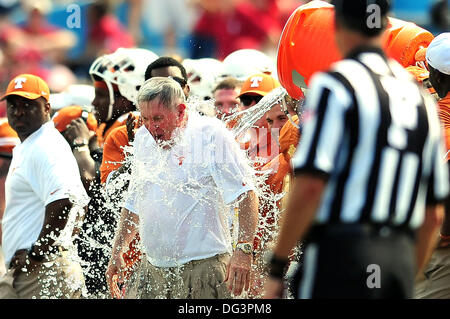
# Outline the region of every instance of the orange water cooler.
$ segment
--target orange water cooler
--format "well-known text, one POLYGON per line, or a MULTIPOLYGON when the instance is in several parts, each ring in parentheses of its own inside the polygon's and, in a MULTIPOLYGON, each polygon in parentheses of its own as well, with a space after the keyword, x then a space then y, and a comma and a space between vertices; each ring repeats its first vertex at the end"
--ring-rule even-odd
MULTIPOLYGON (((312 75, 316 72, 328 69, 332 63, 342 58, 336 46, 334 35, 334 6, 324 1, 313 1, 297 8, 292 14, 286 24, 279 41, 277 60, 278 77, 282 85, 293 98, 299 99, 304 95, 299 87, 307 86, 312 75)), ((415 64, 415 54, 421 47, 427 47, 434 37, 430 32, 412 23, 389 17, 389 24, 383 36, 383 47, 387 55, 396 60, 405 67, 415 64)))

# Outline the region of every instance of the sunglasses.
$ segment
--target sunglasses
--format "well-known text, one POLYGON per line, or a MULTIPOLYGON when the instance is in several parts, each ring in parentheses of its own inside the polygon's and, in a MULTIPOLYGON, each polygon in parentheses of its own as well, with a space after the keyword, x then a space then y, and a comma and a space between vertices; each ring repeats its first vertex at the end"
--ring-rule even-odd
POLYGON ((178 83, 179 83, 182 88, 183 88, 187 85, 187 81, 182 78, 174 76, 170 76, 168 77, 174 80, 178 83))
POLYGON ((253 102, 258 103, 262 98, 262 96, 258 95, 244 95, 240 97, 240 99, 241 103, 246 107, 250 106, 252 103, 253 102))

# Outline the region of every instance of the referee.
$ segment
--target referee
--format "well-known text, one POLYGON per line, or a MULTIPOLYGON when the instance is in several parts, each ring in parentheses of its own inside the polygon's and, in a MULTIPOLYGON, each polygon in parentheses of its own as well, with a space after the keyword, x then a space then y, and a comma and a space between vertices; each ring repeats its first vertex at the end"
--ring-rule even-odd
POLYGON ((437 115, 435 101, 414 83, 407 72, 396 62, 386 58, 381 48, 382 33, 386 27, 390 1, 386 0, 335 0, 336 42, 345 59, 333 65, 329 72, 316 74, 311 82, 311 88, 303 118, 303 129, 301 142, 292 161, 295 173, 294 182, 278 239, 269 263, 270 278, 266 285, 265 298, 282 297, 282 279, 288 261, 287 256, 299 239, 306 239, 305 258, 298 290, 298 298, 412 298, 414 276, 422 268, 434 245, 443 216, 442 202, 448 195, 448 173, 443 160, 444 156, 442 134, 437 115))

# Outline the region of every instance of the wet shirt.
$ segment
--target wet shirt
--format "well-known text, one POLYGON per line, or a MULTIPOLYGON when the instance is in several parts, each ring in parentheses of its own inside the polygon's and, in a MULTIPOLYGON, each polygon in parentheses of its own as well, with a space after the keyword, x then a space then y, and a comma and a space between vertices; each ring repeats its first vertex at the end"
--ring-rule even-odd
POLYGON ((8 265, 15 252, 20 249, 29 249, 38 238, 43 226, 46 206, 55 201, 70 198, 80 202, 82 207, 88 198, 82 184, 77 163, 68 144, 62 135, 55 128, 53 122, 49 121, 13 149, 13 156, 5 185, 6 206, 2 226, 3 234, 2 241, 6 264, 8 265))
POLYGON ((230 230, 228 223, 229 205, 242 194, 254 189, 252 181, 252 171, 243 152, 223 123, 216 119, 190 114, 187 127, 179 131, 175 146, 166 151, 159 146, 145 127, 141 127, 136 133, 134 148, 134 162, 132 166, 132 176, 125 208, 139 215, 140 223, 140 233, 147 257, 151 264, 158 267, 172 267, 181 265, 190 261, 208 258, 220 253, 231 252, 230 230))

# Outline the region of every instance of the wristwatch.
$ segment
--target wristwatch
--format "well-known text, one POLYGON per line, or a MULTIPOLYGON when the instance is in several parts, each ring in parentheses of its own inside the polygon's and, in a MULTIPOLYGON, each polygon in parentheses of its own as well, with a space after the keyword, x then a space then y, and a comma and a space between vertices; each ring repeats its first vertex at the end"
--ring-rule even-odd
POLYGON ((283 279, 288 267, 289 263, 289 259, 287 258, 281 258, 273 254, 273 252, 270 252, 266 254, 265 259, 265 265, 266 265, 265 269, 269 276, 275 278, 282 280, 283 279))
POLYGON ((245 242, 241 242, 236 245, 236 249, 238 249, 242 251, 247 254, 251 254, 253 251, 253 245, 251 243, 245 242))
POLYGON ((82 138, 79 137, 75 138, 72 144, 72 149, 80 147, 86 146, 90 143, 89 142, 86 138, 82 138))

